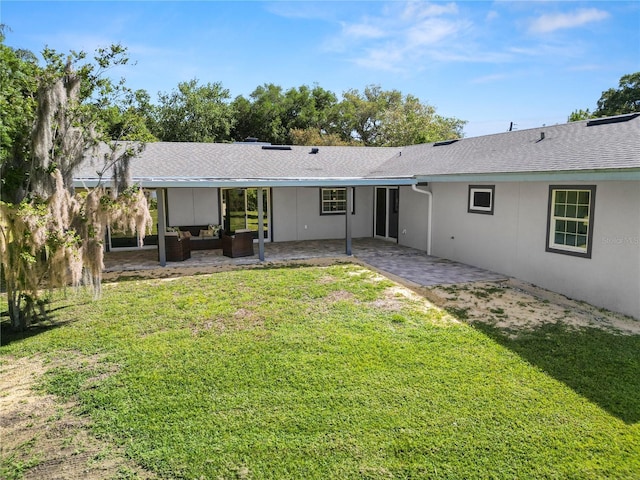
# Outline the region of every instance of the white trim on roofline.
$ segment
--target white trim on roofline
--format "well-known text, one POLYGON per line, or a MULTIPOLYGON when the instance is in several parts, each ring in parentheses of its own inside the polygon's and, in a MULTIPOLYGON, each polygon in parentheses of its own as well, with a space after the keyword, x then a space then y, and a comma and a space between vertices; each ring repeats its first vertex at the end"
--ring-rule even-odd
POLYGON ((640 180, 640 168, 634 168, 630 169, 600 170, 562 171, 534 172, 492 173, 445 174, 439 175, 416 175, 416 180, 421 183, 428 182, 517 182, 540 181, 566 182, 579 181, 636 181, 640 180))
MULTIPOLYGON (((187 188, 191 187, 206 188, 284 187, 335 187, 358 186, 389 186, 412 185, 416 184, 416 178, 306 178, 302 179, 292 178, 268 179, 233 179, 178 177, 165 178, 155 177, 133 177, 132 182, 146 188, 187 188)), ((74 187, 95 187, 99 182, 98 178, 74 178, 74 187)), ((103 179, 103 183, 110 183, 103 179)))

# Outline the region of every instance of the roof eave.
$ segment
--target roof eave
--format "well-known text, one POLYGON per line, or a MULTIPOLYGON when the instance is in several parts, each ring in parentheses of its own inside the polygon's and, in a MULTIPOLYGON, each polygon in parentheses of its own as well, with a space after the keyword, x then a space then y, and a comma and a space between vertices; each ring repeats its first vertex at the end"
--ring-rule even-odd
MULTIPOLYGON (((265 188, 280 187, 335 187, 358 186, 389 186, 412 185, 416 183, 416 179, 404 177, 398 178, 368 178, 352 177, 330 178, 244 178, 232 179, 210 178, 175 177, 134 177, 132 180, 134 184, 138 184, 145 188, 238 188, 261 187, 265 188)), ((73 185, 78 188, 85 187, 95 187, 100 181, 96 178, 76 178, 73 185)))
POLYGON ((640 180, 640 168, 631 168, 627 169, 589 170, 563 171, 523 172, 466 173, 454 174, 422 175, 416 175, 417 182, 426 182, 520 182, 543 181, 561 182, 574 181, 635 181, 640 180))

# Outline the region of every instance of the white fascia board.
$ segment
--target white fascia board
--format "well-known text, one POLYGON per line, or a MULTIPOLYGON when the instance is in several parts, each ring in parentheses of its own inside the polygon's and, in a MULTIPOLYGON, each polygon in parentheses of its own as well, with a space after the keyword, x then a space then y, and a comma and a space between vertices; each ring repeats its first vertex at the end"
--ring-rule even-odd
MULTIPOLYGON (((335 187, 358 186, 391 186, 412 185, 416 183, 416 178, 310 178, 298 179, 294 178, 272 179, 218 179, 196 178, 134 178, 132 182, 146 188, 227 188, 272 187, 335 187)), ((99 183, 97 178, 85 179, 74 179, 74 187, 94 187, 99 183)), ((102 182, 108 186, 110 182, 102 182)))
POLYGON ((467 183, 474 182, 528 182, 535 181, 568 182, 591 181, 636 181, 640 180, 640 168, 636 169, 606 170, 562 171, 536 172, 506 173, 466 174, 428 175, 417 175, 416 180, 421 183, 427 182, 463 182, 467 183))

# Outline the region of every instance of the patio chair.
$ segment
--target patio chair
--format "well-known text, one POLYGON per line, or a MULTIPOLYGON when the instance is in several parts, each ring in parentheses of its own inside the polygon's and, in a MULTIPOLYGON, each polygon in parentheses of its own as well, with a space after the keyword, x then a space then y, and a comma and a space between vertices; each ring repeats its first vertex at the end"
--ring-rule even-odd
POLYGON ((254 255, 253 242, 253 231, 242 231, 238 230, 232 235, 223 234, 222 239, 222 243, 223 255, 229 257, 233 258, 237 257, 250 256, 254 255))

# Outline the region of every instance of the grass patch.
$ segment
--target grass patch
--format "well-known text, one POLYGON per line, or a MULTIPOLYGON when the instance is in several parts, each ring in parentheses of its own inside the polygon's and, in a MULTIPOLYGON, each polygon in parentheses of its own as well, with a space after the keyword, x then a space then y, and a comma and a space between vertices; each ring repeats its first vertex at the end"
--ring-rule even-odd
POLYGON ((448 306, 450 307, 446 307, 446 311, 455 317, 460 320, 467 320, 469 317, 468 313, 470 309, 468 308, 470 307, 466 307, 448 306))
POLYGON ((640 422, 640 341, 640 336, 616 335, 598 328, 577 328, 557 323, 544 324, 534 330, 524 330, 516 335, 511 335, 491 325, 476 323, 477 328, 554 378, 571 387, 574 391, 595 403, 631 426, 640 422))
MULTIPOLYGON (((53 299, 61 305, 55 319, 65 325, 19 339, 10 339, 0 350, 1 355, 49 355, 53 369, 44 381, 48 391, 78 400, 100 436, 112 439, 140 464, 166 478, 332 479, 336 478, 634 478, 640 470, 640 429, 636 417, 604 408, 594 399, 526 354, 531 349, 544 356, 540 348, 519 349, 497 331, 480 331, 464 324, 443 321, 443 313, 409 299, 394 297, 393 308, 381 308, 392 284, 361 267, 339 266, 240 271, 171 280, 133 281, 106 285, 101 302, 71 304, 70 300, 53 299), (82 358, 101 359, 100 364, 82 358)), ((625 354, 637 360, 638 344, 618 344, 625 354)), ((620 379, 626 378, 622 372, 607 368, 606 373, 620 379)), ((612 346, 619 338, 602 332, 612 346)), ((574 341, 568 337, 558 338, 561 345, 574 341)), ((629 412, 629 392, 622 394, 629 412)), ((638 397, 638 382, 630 387, 638 397)))
POLYGON ((35 437, 18 446, 12 451, 5 455, 5 451, 0 459, 0 478, 7 480, 20 480, 26 471, 38 465, 41 462, 33 447, 35 442, 35 437), (29 460, 25 461, 19 458, 25 455, 29 457, 29 460))

